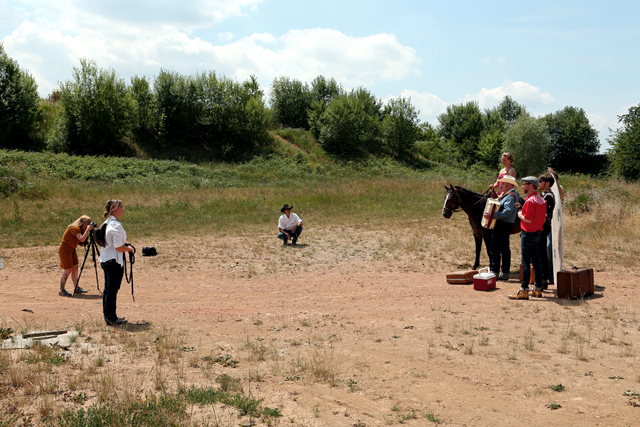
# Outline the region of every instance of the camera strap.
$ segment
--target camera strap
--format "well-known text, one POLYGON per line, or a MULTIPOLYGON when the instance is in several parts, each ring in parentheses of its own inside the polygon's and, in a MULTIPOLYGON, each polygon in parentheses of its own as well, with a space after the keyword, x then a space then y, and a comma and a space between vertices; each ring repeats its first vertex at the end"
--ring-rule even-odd
POLYGON ((133 275, 133 265, 135 262, 135 255, 136 249, 133 245, 129 244, 128 245, 133 248, 133 252, 127 252, 129 256, 129 264, 130 272, 131 273, 127 274, 127 261, 126 256, 123 256, 124 270, 126 282, 131 284, 131 293, 133 301, 135 302, 134 290, 133 275))

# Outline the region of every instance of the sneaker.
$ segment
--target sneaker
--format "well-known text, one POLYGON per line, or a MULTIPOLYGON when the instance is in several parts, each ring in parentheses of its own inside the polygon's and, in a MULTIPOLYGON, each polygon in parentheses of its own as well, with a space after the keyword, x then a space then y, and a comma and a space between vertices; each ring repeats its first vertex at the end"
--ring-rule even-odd
POLYGON ((509 299, 518 300, 528 300, 529 298, 529 292, 526 290, 521 290, 515 295, 509 295, 508 297, 509 299))
POLYGON ((509 279, 509 273, 500 272, 498 275, 497 280, 502 281, 508 281, 509 279))
POLYGON ((59 295, 62 296, 67 297, 71 297, 72 295, 68 292, 65 290, 63 289, 59 291, 59 295))
POLYGON ((84 294, 82 293, 87 293, 88 291, 84 289, 83 288, 78 286, 75 290, 74 292, 77 293, 84 294))
POLYGON ((287 244, 287 240, 286 236, 283 240, 283 245, 286 245, 287 244))
POLYGON ((292 245, 295 245, 293 246, 297 245, 297 238, 293 238, 295 239, 292 239, 292 245))
POLYGON ((548 280, 543 280, 542 286, 542 290, 544 291, 548 289, 548 284, 549 284, 548 280))
POLYGON ((542 298, 543 297, 542 292, 542 290, 534 287, 534 289, 528 293, 529 296, 534 297, 542 298))

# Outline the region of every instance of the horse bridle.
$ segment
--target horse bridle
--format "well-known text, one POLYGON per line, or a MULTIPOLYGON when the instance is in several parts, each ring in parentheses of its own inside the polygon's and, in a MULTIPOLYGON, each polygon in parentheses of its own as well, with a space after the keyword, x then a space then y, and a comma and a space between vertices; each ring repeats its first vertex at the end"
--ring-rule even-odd
MULTIPOLYGON (((447 190, 447 197, 445 200, 445 204, 442 210, 450 214, 464 210, 461 206, 461 199, 458 193, 452 185, 447 190), (446 206, 450 193, 455 193, 455 197, 457 198, 458 203, 458 207, 452 210, 447 208, 446 206)), ((483 193, 483 197, 474 203, 468 206, 467 208, 470 208, 483 201, 486 199, 490 191, 490 189, 483 193)))
POLYGON ((453 187, 452 185, 451 187, 447 192, 447 198, 445 199, 445 203, 442 210, 451 215, 456 212, 458 212, 462 210, 461 205, 460 207, 461 201, 460 197, 457 193, 453 187), (458 207, 452 210, 446 207, 448 201, 451 194, 455 195, 456 198, 458 202, 458 207))

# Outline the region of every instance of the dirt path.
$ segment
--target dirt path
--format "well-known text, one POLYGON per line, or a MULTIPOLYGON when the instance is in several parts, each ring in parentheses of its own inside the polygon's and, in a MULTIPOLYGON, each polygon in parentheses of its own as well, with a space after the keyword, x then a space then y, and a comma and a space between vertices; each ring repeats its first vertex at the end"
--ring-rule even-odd
MULTIPOLYGON (((118 297, 118 313, 134 323, 160 325, 180 331, 186 348, 197 350, 197 356, 228 354, 240 362, 238 368, 216 366, 216 372, 247 378, 260 374, 246 386, 269 407, 282 407, 281 425, 336 426, 433 425, 428 417, 452 426, 567 425, 637 425, 640 409, 624 391, 640 392, 638 274, 596 272, 597 295, 585 301, 559 301, 548 291, 543 299, 517 302, 505 298, 519 287, 515 280, 502 284, 493 292, 477 292, 467 285, 446 285, 445 274, 454 267, 430 261, 437 258, 433 251, 406 253, 400 247, 377 258, 374 252, 392 238, 382 232, 351 234, 349 239, 337 241, 308 233, 305 246, 282 248, 272 236, 202 239, 185 246, 179 241, 157 241, 159 257, 137 259, 135 266, 135 303, 125 283, 118 297), (328 370, 326 374, 311 373, 310 366, 315 363, 328 370), (551 385, 564 385, 563 392, 552 391, 551 385), (562 406, 552 411, 551 402, 562 406)), ((0 316, 13 328, 68 327, 101 319, 101 303, 91 270, 86 270, 82 285, 92 292, 79 298, 59 298, 55 289, 60 274, 53 247, 5 251, 5 270, 0 272, 0 316)), ((192 383, 211 384, 199 367, 186 365, 184 375, 192 383)), ((121 373, 117 357, 111 356, 108 366, 121 373)), ((152 357, 139 365, 148 369, 154 365, 152 357)))

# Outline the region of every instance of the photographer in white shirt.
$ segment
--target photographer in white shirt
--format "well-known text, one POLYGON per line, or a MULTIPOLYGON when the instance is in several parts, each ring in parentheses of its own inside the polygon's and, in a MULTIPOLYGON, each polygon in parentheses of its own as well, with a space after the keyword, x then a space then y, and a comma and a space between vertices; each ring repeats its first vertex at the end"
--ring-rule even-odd
POLYGON ((107 202, 103 216, 106 220, 107 225, 105 235, 105 247, 100 254, 99 261, 104 272, 105 282, 103 296, 103 314, 107 325, 113 326, 126 324, 127 322, 124 317, 118 318, 116 312, 116 306, 117 294, 120 288, 124 271, 124 267, 123 252, 134 252, 133 248, 126 243, 127 235, 119 219, 123 214, 124 208, 121 200, 116 199, 112 199, 107 202))

